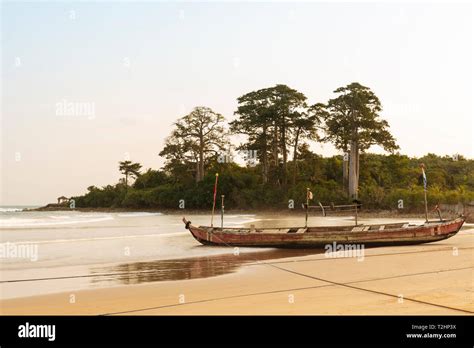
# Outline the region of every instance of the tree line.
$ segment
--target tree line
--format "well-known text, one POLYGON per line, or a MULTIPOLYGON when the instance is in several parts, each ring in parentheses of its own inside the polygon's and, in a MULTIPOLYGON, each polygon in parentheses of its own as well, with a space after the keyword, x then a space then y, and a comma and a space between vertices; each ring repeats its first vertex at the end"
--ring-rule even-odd
POLYGON ((220 173, 219 191, 226 196, 226 206, 245 209, 258 208, 283 208, 291 202, 303 201, 308 186, 320 202, 345 202, 360 198, 366 206, 377 208, 392 208, 402 199, 408 209, 415 208, 421 194, 419 165, 423 162, 427 168, 429 187, 429 198, 438 202, 468 201, 474 198, 474 162, 460 156, 456 158, 442 157, 431 154, 419 159, 407 157, 396 152, 399 148, 386 120, 381 118, 382 104, 374 92, 357 82, 334 90, 334 97, 324 103, 310 104, 304 94, 285 85, 279 85, 250 92, 238 98, 238 106, 232 121, 227 124, 224 116, 207 107, 197 107, 174 123, 174 127, 159 155, 165 159, 165 165, 159 170, 149 169, 142 173, 140 164, 129 161, 119 162, 119 169, 125 176, 119 184, 98 188, 92 186, 84 196, 75 197, 77 207, 182 208, 208 209, 216 171, 220 173), (344 154, 325 158, 311 151, 310 144, 315 142, 331 143, 344 154), (248 154, 245 166, 225 159, 237 150, 248 154), (387 151, 387 156, 366 153, 372 145, 378 145, 387 151), (244 136, 246 141, 234 145, 231 138, 235 135, 244 136), (129 186, 129 179, 134 179, 134 183, 129 186))

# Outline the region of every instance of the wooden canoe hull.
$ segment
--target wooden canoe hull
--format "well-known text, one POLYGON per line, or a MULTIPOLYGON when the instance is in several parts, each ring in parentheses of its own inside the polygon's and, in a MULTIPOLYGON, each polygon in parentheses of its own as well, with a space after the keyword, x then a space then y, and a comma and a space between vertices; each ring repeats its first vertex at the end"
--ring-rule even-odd
POLYGON ((205 226, 196 227, 183 218, 186 225, 195 239, 205 245, 259 247, 285 247, 318 248, 332 243, 343 244, 363 244, 367 246, 400 245, 428 243, 438 241, 452 237, 459 231, 464 222, 465 217, 460 217, 453 220, 426 223, 422 225, 409 225, 409 223, 350 226, 294 228, 270 228, 260 229, 238 228, 213 228, 205 226))

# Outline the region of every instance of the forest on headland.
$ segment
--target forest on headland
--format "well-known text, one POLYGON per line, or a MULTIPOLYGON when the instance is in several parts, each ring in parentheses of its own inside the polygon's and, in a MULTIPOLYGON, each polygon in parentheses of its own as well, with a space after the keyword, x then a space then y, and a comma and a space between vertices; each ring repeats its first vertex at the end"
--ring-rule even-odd
POLYGON ((224 116, 207 107, 197 107, 174 123, 174 127, 159 155, 166 159, 163 168, 144 170, 141 164, 127 160, 119 163, 118 168, 123 175, 120 182, 102 187, 90 186, 83 196, 71 197, 76 208, 189 209, 210 209, 217 173, 219 173, 217 196, 225 195, 225 209, 276 209, 299 208, 306 200, 308 187, 313 194, 313 202, 344 204, 357 199, 368 209, 402 209, 409 212, 423 209, 424 186, 421 166, 423 165, 427 180, 427 194, 430 207, 440 203, 474 202, 474 161, 457 154, 442 157, 430 153, 420 158, 411 158, 400 153, 396 138, 390 131, 388 122, 381 118, 382 104, 371 89, 357 82, 334 90, 334 97, 325 103, 309 104, 304 94, 285 85, 279 85, 250 92, 238 98, 238 107, 231 122, 227 122, 224 116), (324 157, 312 151, 310 145, 315 142, 332 144, 342 154, 329 157, 324 157), (388 153, 383 155, 368 152, 372 145, 378 145, 388 153), (237 136, 244 140, 237 144, 231 140, 237 136))

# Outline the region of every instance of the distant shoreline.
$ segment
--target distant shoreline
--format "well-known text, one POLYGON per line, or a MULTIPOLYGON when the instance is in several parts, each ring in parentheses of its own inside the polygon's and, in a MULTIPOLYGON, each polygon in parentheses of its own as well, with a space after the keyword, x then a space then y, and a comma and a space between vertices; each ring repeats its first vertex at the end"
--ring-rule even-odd
MULTIPOLYGON (((158 213, 172 215, 208 215, 212 211, 203 209, 170 209, 148 208, 78 208, 72 209, 68 207, 61 208, 55 207, 46 207, 48 206, 30 209, 23 209, 22 212, 41 211, 47 211, 51 212, 56 211, 100 212, 107 213, 141 212, 158 213)), ((394 210, 363 210, 358 212, 358 216, 362 218, 424 218, 424 211, 414 212, 405 212, 394 210)), ((268 209, 232 209, 226 210, 226 214, 260 214, 279 215, 283 214, 287 215, 304 216, 304 210, 300 208, 290 209, 268 209)), ((328 211, 328 216, 341 216, 354 215, 354 211, 342 211, 334 212, 328 211)), ((454 213, 445 212, 442 216, 445 218, 453 217, 454 213)), ((311 211, 309 216, 321 216, 321 212, 311 211)), ((437 217, 433 212, 428 215, 430 219, 437 219, 437 217)), ((220 216, 220 210, 216 210, 215 214, 220 216)), ((465 222, 474 222, 474 219, 469 219, 465 222)))

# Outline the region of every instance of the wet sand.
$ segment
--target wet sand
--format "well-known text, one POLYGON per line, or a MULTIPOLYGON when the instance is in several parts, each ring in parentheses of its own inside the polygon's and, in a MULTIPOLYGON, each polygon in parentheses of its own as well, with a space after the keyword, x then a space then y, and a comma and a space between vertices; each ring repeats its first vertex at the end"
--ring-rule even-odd
MULTIPOLYGON (((63 314, 167 315, 297 314, 308 315, 368 314, 421 315, 474 315, 474 229, 464 228, 456 236, 444 241, 414 246, 386 247, 365 249, 364 258, 327 258, 323 250, 271 250, 267 252, 234 254, 196 258, 127 264, 97 269, 98 274, 110 274, 111 287, 12 299, 0 301, 1 314, 63 314), (176 268, 172 280, 162 275, 176 268)), ((108 276, 96 275, 97 282, 108 276)))

